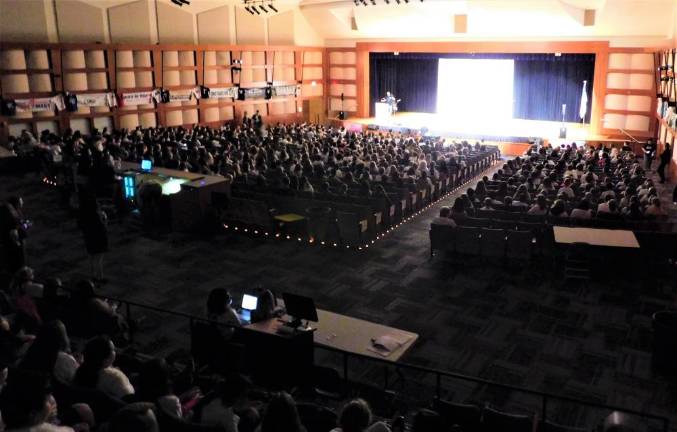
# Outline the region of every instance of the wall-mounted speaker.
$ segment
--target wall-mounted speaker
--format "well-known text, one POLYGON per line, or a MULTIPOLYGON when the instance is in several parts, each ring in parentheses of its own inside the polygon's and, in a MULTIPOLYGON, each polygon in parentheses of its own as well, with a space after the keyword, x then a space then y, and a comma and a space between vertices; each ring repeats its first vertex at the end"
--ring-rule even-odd
POLYGON ((467 14, 456 14, 458 15, 454 15, 454 33, 467 33, 467 26, 468 18, 467 14))

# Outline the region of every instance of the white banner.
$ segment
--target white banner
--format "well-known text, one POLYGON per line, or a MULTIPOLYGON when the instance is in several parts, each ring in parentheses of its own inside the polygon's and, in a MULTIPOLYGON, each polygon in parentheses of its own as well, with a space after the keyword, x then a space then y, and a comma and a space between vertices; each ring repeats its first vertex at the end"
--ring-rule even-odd
POLYGON ((264 98, 265 96, 265 88, 245 88, 245 99, 253 99, 264 98))
POLYGON ((297 91, 297 86, 295 85, 282 85, 284 86, 279 86, 273 87, 273 96, 295 96, 297 91))
POLYGON ((45 98, 19 99, 15 100, 17 112, 38 112, 53 111, 56 107, 54 98, 50 97, 45 98))
POLYGON ((116 101, 114 95, 110 93, 96 93, 94 94, 76 94, 77 102, 79 107, 99 107, 104 106, 111 107, 116 106, 116 101))
POLYGON ((124 93, 121 95, 120 106, 131 106, 149 104, 153 104, 153 92, 149 91, 140 92, 124 93))
POLYGON ((188 101, 192 98, 193 94, 193 92, 189 91, 183 91, 180 93, 174 91, 170 91, 169 96, 169 102, 184 102, 188 101))
POLYGON ((224 88, 209 88, 209 99, 232 98, 237 98, 237 87, 226 87, 224 88))

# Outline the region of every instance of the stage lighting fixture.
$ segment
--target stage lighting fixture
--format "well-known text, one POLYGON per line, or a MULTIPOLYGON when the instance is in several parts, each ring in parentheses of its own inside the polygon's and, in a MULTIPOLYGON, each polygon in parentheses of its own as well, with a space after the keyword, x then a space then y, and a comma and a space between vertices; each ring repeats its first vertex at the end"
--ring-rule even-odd
POLYGON ((256 6, 252 6, 252 8, 257 15, 260 15, 260 13, 258 9, 257 10, 256 6))
POLYGON ((401 4, 400 0, 396 0, 396 1, 398 5, 401 4))
POLYGON ((260 6, 259 4, 259 8, 265 13, 268 13, 268 11, 263 5, 262 3, 260 6))
POLYGON ((245 6, 245 10, 251 14, 253 15, 254 13, 249 6, 245 6))
POLYGON ((376 4, 375 0, 371 0, 371 4, 375 6, 376 4))
POLYGON ((360 0, 363 5, 366 6, 367 6, 366 0, 360 0))
POLYGON ((386 4, 388 4, 389 6, 390 2, 389 0, 388 0, 384 0, 386 4))
POLYGON ((273 11, 277 13, 278 11, 274 6, 272 3, 270 5, 269 3, 269 8, 273 10, 273 11))
POLYGON ((183 3, 179 0, 171 0, 172 3, 180 7, 184 6, 183 5, 183 3))

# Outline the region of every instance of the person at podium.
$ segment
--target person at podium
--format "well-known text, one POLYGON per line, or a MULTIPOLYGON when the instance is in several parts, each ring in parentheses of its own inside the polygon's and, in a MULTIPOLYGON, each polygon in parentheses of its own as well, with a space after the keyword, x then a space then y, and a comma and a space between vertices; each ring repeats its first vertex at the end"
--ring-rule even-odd
POLYGON ((390 114, 392 115, 397 112, 398 108, 397 104, 400 100, 401 99, 396 99, 394 95, 389 91, 386 92, 386 97, 381 99, 381 102, 388 104, 388 105, 390 109, 390 114))

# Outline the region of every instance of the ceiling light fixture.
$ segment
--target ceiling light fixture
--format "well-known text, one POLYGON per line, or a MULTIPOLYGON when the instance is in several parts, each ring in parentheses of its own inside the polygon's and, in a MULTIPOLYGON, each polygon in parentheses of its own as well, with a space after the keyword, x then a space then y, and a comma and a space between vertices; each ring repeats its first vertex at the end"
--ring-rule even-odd
POLYGON ((384 0, 386 4, 388 4, 389 6, 390 2, 389 0, 388 0, 384 0))
POLYGON ((180 7, 184 6, 183 5, 183 3, 179 0, 171 0, 172 3, 180 7))
POLYGON ((376 4, 375 0, 371 0, 371 4, 375 6, 376 4))
POLYGON ((269 8, 273 10, 273 11, 277 13, 278 11, 271 2, 269 5, 269 8))
POLYGON ((260 13, 258 9, 257 10, 256 6, 252 6, 252 8, 257 15, 260 15, 260 13))
POLYGON ((254 13, 249 6, 245 6, 245 10, 251 14, 253 15, 254 13))
POLYGON ((265 13, 268 13, 268 11, 263 5, 262 3, 260 6, 259 4, 259 8, 265 13))

